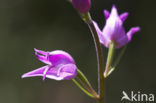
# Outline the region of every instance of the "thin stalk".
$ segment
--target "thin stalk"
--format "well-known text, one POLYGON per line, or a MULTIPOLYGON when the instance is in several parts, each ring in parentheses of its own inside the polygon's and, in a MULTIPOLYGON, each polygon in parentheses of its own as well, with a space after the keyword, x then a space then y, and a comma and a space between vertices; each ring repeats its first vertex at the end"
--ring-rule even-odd
POLYGON ((104 69, 103 65, 104 67, 103 62, 103 58, 101 46, 98 36, 96 29, 92 21, 91 17, 89 13, 84 14, 86 15, 82 15, 82 19, 87 23, 89 28, 90 28, 90 32, 91 31, 95 46, 96 50, 97 59, 98 67, 98 90, 99 96, 98 103, 102 103, 104 99, 104 80, 103 75, 104 69))
POLYGON ((108 75, 109 71, 110 71, 113 59, 114 56, 115 44, 114 42, 111 42, 109 45, 108 57, 107 58, 106 66, 104 74, 105 79, 108 75))

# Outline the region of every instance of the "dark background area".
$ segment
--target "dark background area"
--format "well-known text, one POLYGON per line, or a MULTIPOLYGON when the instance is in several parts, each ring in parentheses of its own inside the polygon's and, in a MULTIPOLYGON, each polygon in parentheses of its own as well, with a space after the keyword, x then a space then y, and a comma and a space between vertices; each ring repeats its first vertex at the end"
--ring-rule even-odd
MULTIPOLYGON (((44 82, 42 81, 41 77, 21 79, 21 75, 27 72, 40 67, 44 65, 44 64, 37 60, 34 54, 33 48, 35 48, 47 51, 52 51, 57 49, 66 51, 72 55, 75 60, 77 65, 89 79, 93 85, 94 88, 97 88, 97 68, 95 50, 91 34, 86 24, 84 24, 70 3, 69 3, 64 0, 0 0, 0 103, 95 103, 95 101, 87 96, 74 85, 73 81, 56 81, 48 79, 44 82)), ((126 91, 128 94, 132 91, 150 94, 151 93, 156 94, 156 65, 156 49, 155 45, 156 31, 156 0, 92 0, 92 7, 90 11, 93 19, 98 22, 101 29, 105 23, 103 12, 104 8, 110 10, 113 4, 116 5, 120 14, 128 10, 130 14, 124 25, 127 32, 132 26, 141 26, 141 31, 135 34, 131 43, 129 43, 128 47, 120 63, 116 69, 106 82, 106 103, 121 103, 122 90, 126 91)), ((106 60, 107 48, 106 50, 103 46, 104 60, 106 60)))

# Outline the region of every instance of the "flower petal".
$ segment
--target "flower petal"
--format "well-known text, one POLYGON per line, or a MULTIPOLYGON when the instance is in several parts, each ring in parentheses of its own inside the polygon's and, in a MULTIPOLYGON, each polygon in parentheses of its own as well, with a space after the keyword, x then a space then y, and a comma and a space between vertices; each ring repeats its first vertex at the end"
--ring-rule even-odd
POLYGON ((133 27, 127 32, 127 37, 129 42, 130 41, 134 33, 138 32, 139 30, 140 32, 140 27, 133 27))
POLYGON ((115 5, 113 5, 111 11, 110 15, 113 16, 118 16, 118 14, 117 9, 115 5))
POLYGON ((119 40, 118 41, 116 44, 116 47, 119 48, 123 46, 129 42, 130 42, 134 33, 140 31, 140 27, 135 27, 131 28, 127 34, 128 35, 126 35, 119 40))
POLYGON ((77 68, 75 64, 69 64, 62 66, 60 72, 60 76, 67 80, 69 80, 75 78, 77 74, 77 68))
POLYGON ((126 13, 122 13, 120 16, 120 19, 124 22, 127 17, 128 17, 129 13, 128 12, 124 12, 126 13))
POLYGON ((128 43, 128 40, 127 35, 123 35, 125 36, 123 37, 119 40, 116 42, 116 48, 120 48, 128 43))
POLYGON ((104 10, 104 14, 106 19, 109 18, 110 14, 108 10, 104 10))
POLYGON ((46 67, 43 73, 43 78, 41 79, 45 80, 47 73, 49 69, 49 65, 47 68, 46 67))
POLYGON ((45 70, 48 66, 44 66, 44 67, 39 68, 30 72, 26 73, 22 75, 22 78, 31 77, 39 76, 43 76, 43 74, 45 70))
POLYGON ((47 52, 40 50, 39 50, 35 48, 34 47, 34 51, 41 54, 45 56, 47 55, 47 52))
POLYGON ((51 65, 51 61, 50 63, 48 59, 49 55, 49 52, 45 52, 40 50, 38 50, 34 48, 36 57, 41 61, 44 63, 51 65), (40 54, 42 55, 39 55, 40 54))
POLYGON ((64 51, 60 50, 58 50, 50 52, 49 57, 50 58, 48 58, 51 63, 55 66, 57 66, 61 64, 61 65, 66 64, 74 64, 75 63, 74 60, 71 55, 64 51))
POLYGON ((98 26, 96 22, 94 21, 92 21, 95 27, 98 34, 99 39, 101 44, 105 45, 106 47, 110 46, 108 45, 110 41, 108 39, 101 31, 98 26))
POLYGON ((59 80, 65 80, 63 79, 68 80, 69 80, 75 77, 77 73, 77 68, 75 64, 65 64, 67 65, 63 65, 59 67, 50 68, 47 73, 46 77, 50 79, 59 80))
POLYGON ((63 80, 63 77, 59 76, 61 75, 58 75, 60 71, 59 67, 53 67, 49 69, 46 74, 46 78, 57 80, 63 80))
POLYGON ((112 41, 116 41, 120 39, 121 37, 125 35, 124 28, 123 27, 123 23, 120 18, 118 14, 117 10, 115 6, 113 6, 109 17, 106 21, 106 23, 102 31, 103 35, 105 35, 108 39, 108 40, 112 41))

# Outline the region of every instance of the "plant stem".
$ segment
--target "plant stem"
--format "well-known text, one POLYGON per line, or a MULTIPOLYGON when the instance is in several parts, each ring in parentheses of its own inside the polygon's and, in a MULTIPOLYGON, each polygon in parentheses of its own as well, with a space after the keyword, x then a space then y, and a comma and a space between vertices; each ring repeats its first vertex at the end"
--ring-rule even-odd
POLYGON ((114 54, 115 44, 114 42, 111 42, 109 45, 108 57, 107 58, 106 66, 104 74, 105 79, 107 77, 109 72, 111 68, 110 68, 112 63, 114 54))
POLYGON ((91 31, 95 46, 96 50, 97 59, 98 67, 98 87, 99 99, 96 101, 99 103, 103 103, 104 97, 104 79, 103 74, 104 70, 103 59, 102 50, 98 35, 95 27, 91 18, 90 14, 88 13, 86 13, 83 17, 82 15, 83 20, 87 23, 91 31))

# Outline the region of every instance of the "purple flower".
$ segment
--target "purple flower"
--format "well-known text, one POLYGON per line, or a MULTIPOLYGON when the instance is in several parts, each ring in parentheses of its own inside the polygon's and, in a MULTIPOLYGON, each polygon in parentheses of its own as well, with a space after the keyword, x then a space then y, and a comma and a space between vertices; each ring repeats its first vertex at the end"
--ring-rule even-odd
POLYGON ((91 4, 90 0, 72 0, 72 3, 75 9, 76 9, 81 13, 87 13, 89 11, 91 4))
POLYGON ((77 68, 73 59, 69 54, 63 51, 59 50, 54 51, 50 52, 45 52, 40 50, 34 49, 35 51, 35 53, 38 59, 44 63, 47 64, 47 65, 32 71, 24 74, 23 76, 22 74, 22 78, 29 77, 42 76, 44 81, 45 77, 46 78, 57 80, 69 80, 75 77, 76 77, 77 72, 77 68))
POLYGON ((119 48, 123 46, 129 42, 130 42, 134 33, 139 31, 141 29, 138 27, 132 27, 126 34, 125 32, 125 28, 124 30, 123 24, 125 20, 128 16, 128 13, 127 12, 123 13, 120 15, 119 15, 115 6, 113 6, 110 14, 109 11, 105 10, 104 9, 104 14, 106 19, 106 23, 102 31, 99 28, 96 22, 94 20, 93 22, 98 33, 99 38, 101 43, 106 47, 107 47, 108 49, 110 42, 115 42, 115 44, 116 48, 119 48))

